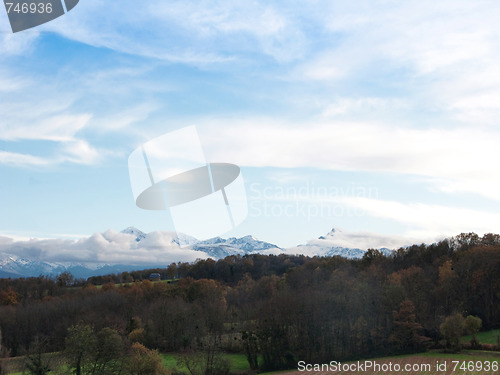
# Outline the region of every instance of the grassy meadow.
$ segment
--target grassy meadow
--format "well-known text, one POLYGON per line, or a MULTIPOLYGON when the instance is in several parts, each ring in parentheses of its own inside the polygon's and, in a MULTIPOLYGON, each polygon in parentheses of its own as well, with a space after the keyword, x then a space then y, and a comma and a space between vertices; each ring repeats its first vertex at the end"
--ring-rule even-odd
MULTIPOLYGON (((474 371, 459 369, 462 364, 468 365, 471 360, 476 367, 480 362, 486 368, 486 363, 490 363, 490 369, 495 362, 500 366, 500 352, 476 351, 468 351, 456 354, 446 354, 438 352, 430 352, 408 355, 378 358, 367 360, 382 366, 392 364, 393 368, 398 364, 403 370, 405 365, 418 366, 421 370, 401 371, 383 371, 367 370, 366 368, 362 371, 308 371, 288 370, 284 371, 263 373, 264 375, 269 374, 298 375, 302 373, 313 374, 357 374, 372 375, 402 374, 415 375, 419 374, 426 375, 464 374, 477 375, 485 375, 500 374, 499 370, 479 371, 474 371), (430 371, 423 370, 423 365, 430 365, 430 371), (453 372, 454 361, 458 361, 456 368, 453 372), (438 370, 436 367, 438 363, 442 367, 438 370), (446 369, 445 371, 443 365, 446 362, 446 369)), ((243 373, 250 371, 245 355, 241 354, 224 354, 225 358, 230 362, 230 372, 234 374, 243 373)), ((179 355, 175 353, 167 353, 162 355, 164 365, 170 372, 177 373, 183 373, 189 375, 189 371, 185 367, 178 365, 177 360, 179 355)), ((17 357, 10 360, 11 375, 22 375, 27 373, 22 371, 25 357, 17 357)), ((59 363, 58 371, 50 372, 50 374, 60 374, 64 372, 61 370, 63 365, 60 361, 58 354, 47 354, 55 363, 59 363)), ((490 338, 489 332, 485 332, 481 337, 490 338)), ((346 364, 352 364, 357 362, 346 362, 346 364)), ((364 364, 364 359, 359 361, 364 364)))

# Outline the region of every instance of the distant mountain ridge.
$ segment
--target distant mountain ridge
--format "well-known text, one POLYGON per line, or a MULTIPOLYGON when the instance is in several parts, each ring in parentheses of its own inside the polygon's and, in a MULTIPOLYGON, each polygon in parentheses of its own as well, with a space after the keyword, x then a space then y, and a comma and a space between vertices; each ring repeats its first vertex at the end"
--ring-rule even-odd
POLYGON ((227 239, 223 239, 219 237, 195 243, 192 247, 193 250, 201 251, 206 253, 210 256, 220 259, 230 255, 242 255, 255 253, 270 254, 278 254, 283 252, 284 250, 275 245, 267 242, 261 241, 249 235, 240 238, 236 238, 232 237, 227 239))
POLYGON ((58 275, 64 272, 69 272, 78 277, 88 277, 98 275, 103 275, 131 270, 138 268, 125 265, 93 264, 86 263, 54 262, 48 262, 4 253, 0 253, 0 278, 31 277, 37 277, 41 275, 53 276, 58 275))
MULTIPOLYGON (((314 256, 342 256, 346 258, 353 259, 362 258, 366 251, 360 248, 354 247, 340 246, 339 244, 338 235, 343 233, 342 231, 333 228, 325 235, 321 236, 314 240, 309 241, 307 244, 299 245, 295 247, 288 249, 288 251, 295 251, 298 253, 314 256)), ((390 256, 394 251, 384 247, 377 249, 386 256, 390 256)))
MULTIPOLYGON (((366 250, 336 245, 338 230, 333 229, 327 234, 302 245, 285 249, 279 247, 271 243, 261 241, 250 235, 239 238, 232 237, 225 239, 218 237, 202 241, 181 233, 177 234, 173 232, 158 232, 146 233, 132 226, 121 231, 120 233, 132 236, 131 240, 140 248, 142 244, 153 241, 150 237, 162 233, 167 233, 168 244, 164 246, 167 253, 169 249, 197 251, 203 253, 208 257, 220 259, 233 255, 259 254, 276 255, 281 253, 290 254, 302 254, 310 256, 333 256, 338 255, 348 258, 361 258, 366 250)), ((28 257, 22 257, 4 252, 0 252, 0 277, 35 277, 41 275, 54 276, 66 271, 72 273, 76 278, 95 276, 149 268, 165 267, 169 265, 157 263, 149 265, 145 263, 137 264, 111 264, 103 262, 90 263, 86 262, 50 262, 28 257)), ((393 251, 383 247, 380 251, 388 256, 393 251)))

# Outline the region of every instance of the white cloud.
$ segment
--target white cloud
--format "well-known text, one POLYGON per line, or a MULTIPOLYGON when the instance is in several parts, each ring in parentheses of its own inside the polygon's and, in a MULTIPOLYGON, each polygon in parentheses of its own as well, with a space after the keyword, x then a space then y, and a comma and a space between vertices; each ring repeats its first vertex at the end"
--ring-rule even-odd
POLYGON ((3 151, 0 150, 0 164, 8 165, 13 166, 45 166, 51 164, 51 160, 27 154, 3 151))
MULTIPOLYGON (((378 249, 383 248, 396 249, 414 244, 427 243, 433 243, 446 237, 439 235, 429 235, 429 233, 422 234, 415 236, 411 234, 405 235, 388 235, 377 233, 373 233, 365 231, 354 232, 342 230, 335 228, 335 232, 322 238, 315 239, 308 241, 306 247, 313 251, 318 248, 338 247, 351 248, 358 248, 364 250, 371 248, 378 249)), ((295 251, 300 249, 303 246, 293 248, 295 251)))
POLYGON ((458 207, 449 207, 435 204, 415 203, 407 203, 359 197, 339 197, 338 201, 343 203, 349 206, 361 209, 369 215, 374 217, 393 220, 411 227, 411 231, 407 232, 407 235, 413 238, 419 238, 423 241, 432 237, 436 238, 455 235, 459 233, 472 231, 479 234, 490 233, 497 233, 500 226, 500 214, 489 212, 482 210, 467 209, 458 207))
POLYGON ((4 92, 8 92, 17 91, 26 87, 28 83, 24 77, 15 76, 11 76, 7 69, 0 69, 0 93, 4 92))
POLYGON ((88 165, 95 164, 103 159, 103 157, 108 153, 105 151, 99 151, 91 146, 86 141, 80 140, 72 140, 62 143, 61 149, 56 155, 43 157, 28 154, 4 151, 0 150, 0 164, 17 167, 50 166, 65 163, 71 163, 88 165))
POLYGON ((304 167, 337 170, 355 170, 409 174, 432 177, 444 188, 471 192, 483 195, 491 199, 500 200, 500 167, 497 162, 496 146, 500 140, 500 133, 492 130, 488 131, 464 127, 452 129, 410 129, 374 123, 336 122, 314 122, 305 124, 286 123, 260 118, 245 120, 227 119, 204 123, 199 129, 209 160, 223 160, 244 166, 264 167, 271 166, 286 168, 304 167))
MULTIPOLYGON (((338 97, 348 97, 379 94, 383 98, 392 95, 410 102, 417 111, 430 111, 440 121, 432 126, 443 126, 446 119, 474 126, 499 126, 500 104, 498 88, 500 81, 499 67, 500 57, 500 31, 496 25, 500 14, 500 5, 493 0, 475 1, 442 1, 438 3, 429 1, 387 1, 382 4, 368 1, 356 2, 320 2, 324 12, 315 14, 314 19, 316 27, 328 30, 331 39, 319 44, 307 58, 290 71, 288 79, 330 88, 329 92, 338 97)), ((408 119, 420 118, 418 112, 401 112, 408 119)), ((353 107, 350 112, 355 115, 357 110, 353 107)), ((309 6, 303 13, 312 12, 309 6)), ((311 41, 315 39, 314 35, 308 35, 311 41)))
POLYGON ((231 61, 239 52, 262 53, 272 57, 279 61, 289 61, 303 54, 303 36, 279 9, 267 3, 236 1, 230 3, 223 1, 206 1, 198 2, 176 1, 165 3, 160 1, 150 2, 139 7, 135 2, 128 0, 112 3, 102 0, 97 0, 92 2, 80 3, 77 9, 65 16, 44 26, 45 30, 55 31, 67 38, 98 47, 104 47, 120 52, 156 58, 169 61, 200 65, 231 61))
MULTIPOLYGON (((5 141, 7 148, 1 151, 0 164, 19 167, 26 166, 46 166, 64 163, 83 164, 95 164, 104 158, 116 154, 116 151, 96 147, 90 142, 88 130, 98 133, 121 130, 133 123, 146 118, 156 106, 145 103, 140 103, 121 112, 116 115, 104 114, 96 119, 94 113, 84 113, 73 108, 86 91, 78 92, 69 87, 58 77, 54 77, 51 83, 51 77, 41 77, 29 72, 22 76, 14 70, 4 69, 0 75, 0 84, 5 83, 0 90, 0 140, 5 141), (14 147, 16 152, 9 150, 9 147, 14 147), (50 149, 43 146, 51 144, 50 149)), ((112 108, 108 111, 116 114, 117 109, 112 108)), ((104 95, 102 90, 92 88, 104 95)))
POLYGON ((341 97, 326 105, 322 115, 326 117, 333 117, 345 115, 351 115, 354 113, 362 113, 365 115, 369 114, 372 115, 377 112, 400 111, 403 109, 408 109, 409 105, 405 100, 393 98, 363 97, 357 98, 341 97))
POLYGON ((63 146, 63 156, 60 158, 61 162, 66 161, 78 164, 87 164, 85 165, 95 164, 103 158, 103 153, 99 151, 93 147, 83 140, 72 140, 69 142, 65 142, 63 146))
POLYGON ((30 50, 37 39, 40 33, 34 30, 29 32, 19 33, 13 34, 9 26, 9 21, 5 12, 0 12, 0 24, 2 27, 0 30, 0 61, 7 57, 19 55, 30 50))
POLYGON ((0 237, 0 251, 6 253, 15 255, 35 258, 42 261, 51 262, 76 262, 93 264, 98 263, 137 265, 166 264, 179 261, 193 261, 200 258, 208 258, 207 254, 180 247, 172 241, 176 233, 166 232, 151 232, 147 238, 139 242, 135 241, 135 237, 129 234, 109 230, 103 233, 95 233, 91 236, 76 240, 58 239, 41 239, 19 240, 15 241, 7 237, 0 237))
POLYGON ((157 109, 156 105, 149 103, 144 103, 128 108, 124 108, 122 111, 114 112, 108 115, 104 115, 93 119, 89 125, 94 131, 105 133, 119 131, 134 131, 134 133, 142 133, 140 129, 132 129, 131 125, 146 120, 153 111, 157 109))
POLYGON ((36 110, 33 114, 24 114, 21 119, 15 119, 18 115, 12 116, 6 115, 0 124, 0 128, 1 132, 0 139, 12 141, 25 140, 41 140, 62 142, 74 140, 75 134, 86 126, 86 125, 91 118, 90 114, 71 115, 57 114, 43 118, 42 116, 37 116, 36 110))
POLYGON ((330 44, 330 55, 323 53, 323 58, 342 58, 342 61, 351 61, 345 67, 349 69, 376 64, 390 64, 394 67, 405 66, 414 69, 419 74, 427 74, 462 62, 481 59, 485 54, 498 52, 490 50, 498 42, 495 37, 497 16, 500 9, 495 1, 488 0, 473 2, 448 0, 437 3, 429 1, 411 1, 407 2, 387 1, 382 4, 369 1, 356 2, 322 2, 317 5, 324 8, 322 13, 316 15, 316 22, 337 36, 337 42, 330 44))

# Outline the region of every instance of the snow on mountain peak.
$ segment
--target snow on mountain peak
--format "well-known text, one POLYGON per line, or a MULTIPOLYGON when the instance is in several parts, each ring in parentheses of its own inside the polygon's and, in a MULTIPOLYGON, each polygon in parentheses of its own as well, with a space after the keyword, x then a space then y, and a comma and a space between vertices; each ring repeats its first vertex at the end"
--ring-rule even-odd
POLYGON ((131 226, 121 231, 121 233, 128 234, 132 235, 136 237, 136 241, 138 242, 145 238, 146 236, 146 234, 140 230, 132 226, 131 226))
POLYGON ((333 228, 325 235, 317 238, 321 240, 329 239, 331 239, 330 240, 334 238, 336 233, 339 233, 343 231, 333 228))

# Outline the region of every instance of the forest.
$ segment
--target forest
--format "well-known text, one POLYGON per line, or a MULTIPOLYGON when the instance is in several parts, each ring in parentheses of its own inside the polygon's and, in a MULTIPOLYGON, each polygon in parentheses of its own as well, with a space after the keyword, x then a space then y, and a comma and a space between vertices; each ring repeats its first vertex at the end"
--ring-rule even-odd
MULTIPOLYGON (((53 279, 42 276, 36 278, 0 280, 0 311, 1 349, 4 356, 28 355, 36 365, 37 353, 65 353, 76 374, 138 373, 129 362, 125 368, 120 358, 172 352, 180 353, 186 366, 192 374, 227 374, 228 370, 221 353, 244 353, 253 372, 297 368, 297 362, 318 363, 334 360, 341 361, 402 353, 413 353, 435 348, 452 351, 460 349, 460 343, 455 340, 456 334, 471 333, 500 327, 500 235, 488 234, 481 237, 473 233, 465 233, 437 243, 417 245, 398 249, 389 257, 372 248, 360 259, 347 259, 342 257, 268 256, 262 255, 230 256, 218 261, 210 259, 187 263, 173 263, 166 269, 147 270, 76 280, 68 273, 53 279), (161 275, 161 281, 152 282, 147 279, 154 271, 161 275)), ((498 344, 481 348, 498 350, 498 344)), ((479 345, 472 340, 470 346, 479 345)))

